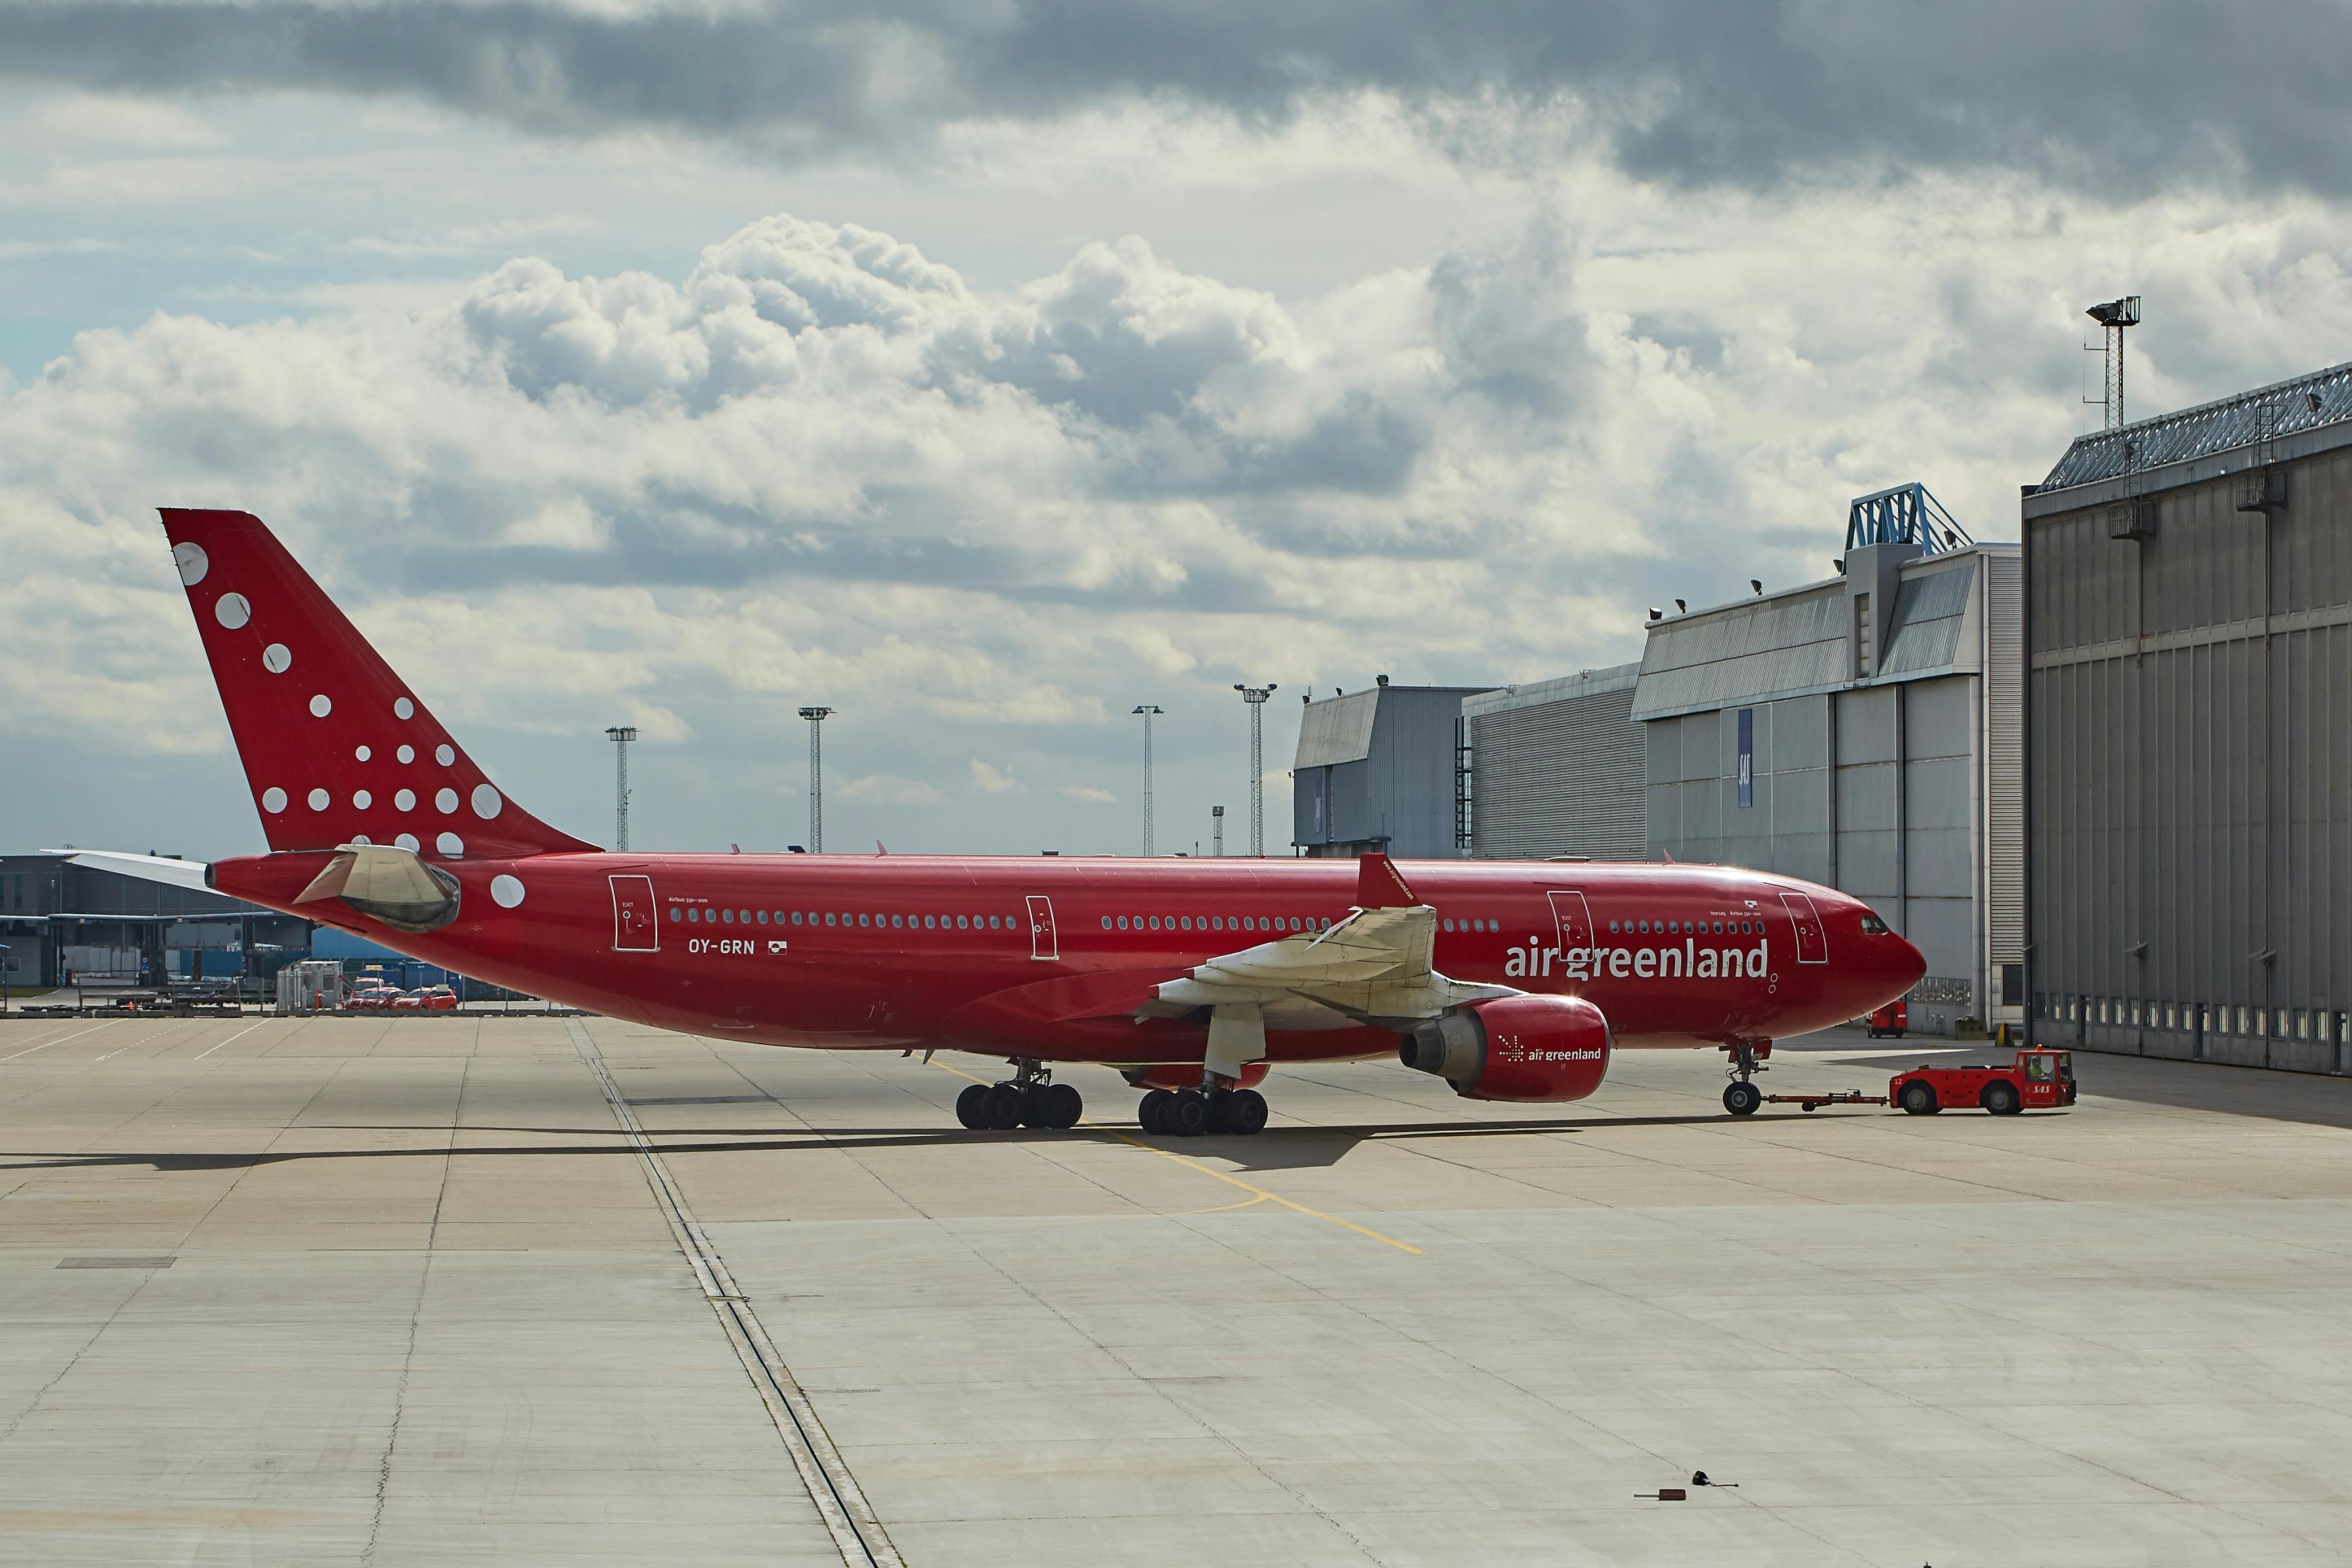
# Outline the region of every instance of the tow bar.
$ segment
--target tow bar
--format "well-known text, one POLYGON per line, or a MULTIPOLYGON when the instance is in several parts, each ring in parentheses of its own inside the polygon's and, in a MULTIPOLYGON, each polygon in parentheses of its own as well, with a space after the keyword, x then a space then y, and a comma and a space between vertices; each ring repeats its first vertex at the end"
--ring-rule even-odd
POLYGON ((1885 1105, 1891 1103, 1887 1095, 1867 1095, 1856 1091, 1819 1094, 1768 1094, 1763 1097, 1767 1103, 1798 1104, 1803 1112, 1809 1113, 1824 1105, 1849 1104, 1870 1104, 1885 1105))

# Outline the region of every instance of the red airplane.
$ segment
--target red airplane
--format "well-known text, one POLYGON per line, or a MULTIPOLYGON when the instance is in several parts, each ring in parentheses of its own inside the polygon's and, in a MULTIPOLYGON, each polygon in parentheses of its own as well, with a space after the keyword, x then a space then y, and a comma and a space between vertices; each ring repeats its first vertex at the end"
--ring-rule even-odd
POLYGON ((1925 972, 1921 955, 1851 895, 1781 876, 1713 866, 1481 862, 1063 858, 608 852, 546 824, 505 798, 257 518, 243 512, 164 508, 162 515, 272 852, 218 861, 205 874, 215 890, 355 933, 413 957, 528 993, 664 1029, 780 1046, 975 1051, 1009 1060, 1011 1078, 964 1091, 956 1111, 965 1127, 1073 1126, 1083 1105, 1052 1064, 1106 1063, 1144 1091, 1139 1119, 1152 1134, 1257 1133, 1268 1113, 1258 1085, 1270 1064, 1396 1057, 1475 1099, 1558 1103, 1593 1093, 1616 1048, 1719 1047, 1731 1058, 1727 1109, 1748 1115, 1762 1102, 1752 1078, 1774 1040, 1864 1015, 1906 992, 1925 972))

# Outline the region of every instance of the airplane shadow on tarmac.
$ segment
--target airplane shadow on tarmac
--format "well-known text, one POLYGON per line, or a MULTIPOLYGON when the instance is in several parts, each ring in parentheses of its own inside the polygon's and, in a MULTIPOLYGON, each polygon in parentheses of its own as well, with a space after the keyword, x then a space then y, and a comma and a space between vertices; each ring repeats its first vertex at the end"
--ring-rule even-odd
MULTIPOLYGON (((973 1142, 1045 1145, 1079 1140, 1140 1143, 1165 1153, 1213 1156, 1250 1171, 1328 1167, 1366 1142, 1536 1135, 1619 1128, 1727 1124, 1728 1117, 1709 1115, 1289 1127, 1273 1127, 1248 1138, 1207 1135, 1191 1139, 1139 1136, 1117 1126, 1081 1126, 1067 1132, 1023 1129, 1004 1132, 865 1128, 790 1131, 772 1128, 699 1129, 648 1134, 658 1154, 824 1152, 867 1149, 968 1146, 973 1142)), ((635 1157, 635 1151, 620 1132, 577 1127, 477 1126, 466 1130, 583 1138, 597 1141, 387 1149, 379 1146, 280 1151, 167 1151, 79 1153, 0 1150, 0 1171, 96 1169, 142 1166, 161 1173, 250 1168, 305 1161, 596 1155, 635 1157)), ((402 1130, 446 1135, 446 1126, 374 1124, 341 1124, 341 1128, 375 1134, 402 1130)))

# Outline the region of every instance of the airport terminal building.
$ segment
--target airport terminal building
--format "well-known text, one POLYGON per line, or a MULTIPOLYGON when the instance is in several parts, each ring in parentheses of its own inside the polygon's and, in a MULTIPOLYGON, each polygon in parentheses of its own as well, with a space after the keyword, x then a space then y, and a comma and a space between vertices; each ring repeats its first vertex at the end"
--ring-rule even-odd
POLYGON ((2121 1051, 2321 1071, 2352 1071, 2352 364, 2080 438, 2021 502, 2026 588, 2030 986, 2037 1040, 2121 1051))

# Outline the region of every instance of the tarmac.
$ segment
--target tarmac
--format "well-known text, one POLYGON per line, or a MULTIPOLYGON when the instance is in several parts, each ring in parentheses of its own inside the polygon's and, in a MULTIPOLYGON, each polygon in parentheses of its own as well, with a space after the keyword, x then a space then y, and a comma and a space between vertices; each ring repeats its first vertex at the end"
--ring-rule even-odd
MULTIPOLYGON (((949 1107, 984 1060, 769 1051, 593 1019, 316 1018, 0 1023, 0 1563, 1610 1564, 2336 1564, 2352 1546, 2352 1082, 2083 1054, 2071 1113, 1910 1117, 1871 1107, 1724 1116, 1719 1058, 1624 1052, 1592 1101, 1555 1107, 1475 1103, 1391 1063, 1277 1072, 1259 1138, 1147 1139, 1115 1074, 1074 1069, 1090 1119, 1073 1132, 965 1133, 949 1107)), ((1831 1035, 1775 1057, 1769 1090, 1883 1089, 1891 1068, 1990 1051, 1831 1035)))

